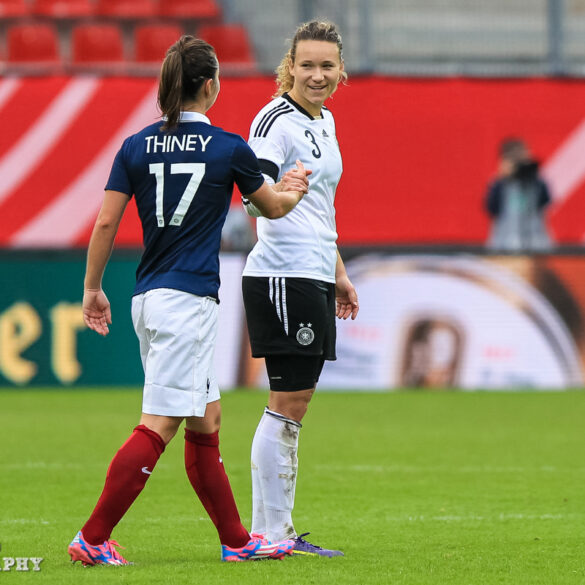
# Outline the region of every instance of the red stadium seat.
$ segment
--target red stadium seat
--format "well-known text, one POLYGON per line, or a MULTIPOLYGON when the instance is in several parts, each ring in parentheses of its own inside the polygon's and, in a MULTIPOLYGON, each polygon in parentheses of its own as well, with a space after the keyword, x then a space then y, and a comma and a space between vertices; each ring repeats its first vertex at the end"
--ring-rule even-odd
POLYGON ((238 71, 247 72, 253 71, 256 66, 247 30, 244 26, 236 24, 227 24, 225 25, 205 25, 200 27, 197 32, 197 36, 206 41, 214 47, 219 60, 221 69, 230 72, 238 71))
POLYGON ((97 0, 96 11, 98 15, 115 18, 130 19, 136 19, 152 17, 157 13, 157 6, 155 0, 97 0))
POLYGON ((29 5, 26 0, 0 0, 0 18, 5 18, 20 17, 28 15, 30 11, 29 5))
POLYGON ((32 13, 41 16, 48 16, 54 18, 67 18, 65 19, 87 17, 92 15, 94 10, 93 3, 91 0, 34 0, 32 7, 32 13))
POLYGON ((134 37, 135 56, 134 57, 135 62, 146 64, 155 64, 159 68, 166 53, 167 49, 180 38, 183 33, 182 27, 178 25, 172 24, 162 25, 141 25, 136 27, 134 37))
POLYGON ((59 66, 61 62, 59 51, 58 33, 51 24, 32 24, 13 25, 9 28, 7 34, 7 60, 9 65, 25 65, 31 67, 59 66))
POLYGON ((221 11, 219 5, 213 0, 159 0, 159 16, 183 19, 218 19, 221 15, 221 11))
POLYGON ((72 66, 109 67, 124 63, 123 39, 120 28, 114 24, 79 24, 72 30, 72 66))

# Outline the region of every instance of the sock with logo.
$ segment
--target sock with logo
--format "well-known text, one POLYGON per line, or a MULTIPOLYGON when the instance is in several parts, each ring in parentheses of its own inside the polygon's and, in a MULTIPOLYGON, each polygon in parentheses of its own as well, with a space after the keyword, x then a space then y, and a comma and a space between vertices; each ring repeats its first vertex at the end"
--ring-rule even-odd
POLYGON ((242 524, 227 475, 224 468, 219 449, 219 433, 204 434, 185 429, 185 468, 190 482, 207 512, 217 529, 221 544, 236 548, 244 547, 250 539, 250 535, 242 524))
POLYGON ((159 434, 144 425, 139 425, 134 429, 132 434, 120 448, 112 460, 108 469, 104 488, 93 512, 82 529, 83 537, 89 544, 100 545, 110 538, 111 532, 133 503, 144 487, 165 447, 165 443, 159 434))
POLYGON ((292 520, 292 512, 294 504, 298 463, 297 453, 298 449, 298 439, 301 423, 287 418, 266 408, 257 428, 252 444, 251 457, 253 501, 252 520, 252 532, 264 533, 268 539, 274 542, 297 537, 292 520))

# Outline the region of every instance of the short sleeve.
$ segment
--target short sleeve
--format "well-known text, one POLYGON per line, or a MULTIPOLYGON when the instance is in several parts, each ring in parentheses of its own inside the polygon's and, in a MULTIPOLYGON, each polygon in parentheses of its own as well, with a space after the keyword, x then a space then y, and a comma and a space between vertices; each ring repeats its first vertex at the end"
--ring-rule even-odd
POLYGON ((116 155, 111 169, 109 178, 105 187, 106 190, 111 190, 121 192, 126 194, 132 197, 133 190, 124 159, 124 149, 125 143, 116 155))
POLYGON ((257 158, 252 150, 243 139, 239 138, 234 151, 232 166, 235 181, 242 195, 247 195, 253 193, 259 189, 264 184, 264 178, 261 172, 257 158))
POLYGON ((284 164, 285 158, 285 150, 284 145, 279 142, 275 141, 270 138, 252 138, 248 141, 250 146, 254 152, 258 159, 269 161, 277 166, 280 170, 284 164))
POLYGON ((268 161, 278 167, 279 175, 285 161, 287 149, 285 133, 281 129, 278 118, 265 132, 260 132, 257 127, 263 118, 258 115, 252 124, 250 131, 250 136, 248 143, 259 160, 268 161))

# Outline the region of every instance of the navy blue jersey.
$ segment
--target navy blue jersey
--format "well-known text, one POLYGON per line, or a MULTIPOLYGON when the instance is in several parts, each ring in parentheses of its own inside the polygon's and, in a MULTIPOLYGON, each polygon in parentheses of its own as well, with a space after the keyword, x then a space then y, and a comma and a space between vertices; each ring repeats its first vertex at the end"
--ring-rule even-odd
POLYGON ((182 112, 179 127, 171 132, 162 132, 162 121, 153 124, 125 140, 114 161, 106 189, 134 195, 143 230, 144 252, 137 270, 137 279, 134 295, 156 288, 171 288, 203 296, 217 297, 219 286, 219 253, 222 229, 230 205, 234 181, 243 195, 255 192, 264 182, 257 160, 251 149, 241 137, 211 125, 207 117, 196 112, 182 112))

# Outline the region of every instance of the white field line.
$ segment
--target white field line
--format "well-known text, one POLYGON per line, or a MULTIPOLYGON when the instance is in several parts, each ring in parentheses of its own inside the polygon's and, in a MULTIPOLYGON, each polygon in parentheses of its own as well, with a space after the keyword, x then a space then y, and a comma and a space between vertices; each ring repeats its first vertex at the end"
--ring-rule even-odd
POLYGON ((489 474, 493 473, 498 474, 515 474, 541 472, 542 473, 581 473, 585 472, 585 468, 560 468, 553 466, 540 466, 536 467, 514 466, 465 466, 461 467, 441 466, 418 466, 396 465, 351 465, 347 466, 337 465, 317 465, 313 467, 319 471, 332 472, 379 473, 404 473, 409 474, 450 473, 467 474, 482 473, 489 474))
MULTIPOLYGON (((71 470, 85 470, 97 467, 102 468, 105 472, 105 467, 108 463, 105 459, 104 461, 94 462, 72 463, 60 463, 62 462, 49 463, 42 461, 32 461, 13 463, 0 463, 0 473, 13 471, 44 470, 50 471, 71 470)), ((156 469, 161 469, 170 468, 169 464, 158 462, 156 469)))
POLYGON ((414 523, 418 522, 422 523, 427 522, 459 523, 468 522, 498 522, 521 521, 549 521, 566 520, 570 518, 574 519, 583 517, 583 514, 547 514, 500 513, 492 515, 476 515, 472 514, 466 515, 436 515, 428 516, 424 515, 406 516, 387 516, 385 519, 389 521, 402 522, 406 521, 414 523))

